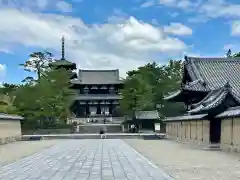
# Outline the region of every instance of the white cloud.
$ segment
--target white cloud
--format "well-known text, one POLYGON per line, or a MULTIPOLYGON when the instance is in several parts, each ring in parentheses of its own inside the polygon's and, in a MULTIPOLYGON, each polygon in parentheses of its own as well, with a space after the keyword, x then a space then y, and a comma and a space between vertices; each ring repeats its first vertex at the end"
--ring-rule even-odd
POLYGON ((192 6, 192 3, 190 1, 186 0, 181 0, 183 1, 179 1, 177 4, 179 8, 188 8, 192 6))
POLYGON ((64 1, 59 1, 59 3, 58 1, 56 5, 57 7, 60 11, 65 13, 72 12, 72 5, 64 1))
POLYGON ((199 16, 192 17, 188 19, 188 22, 193 23, 204 23, 208 21, 210 19, 208 17, 201 15, 197 15, 199 16))
POLYGON ((202 1, 200 0, 193 0, 195 1, 187 0, 159 0, 158 3, 158 4, 167 6, 172 7, 178 8, 182 9, 186 11, 187 10, 191 10, 191 8, 194 8, 198 6, 199 5, 199 1, 202 1))
POLYGON ((16 8, 28 10, 32 9, 37 10, 45 9, 49 4, 49 0, 20 0, 22 1, 16 0, 0 0, 0 6, 5 7, 12 8, 16 8))
POLYGON ((152 19, 151 22, 153 25, 159 25, 158 21, 156 19, 152 19))
POLYGON ((6 65, 4 64, 0 64, 0 87, 5 77, 6 69, 6 65))
POLYGON ((144 8, 153 6, 154 4, 155 6, 155 2, 153 1, 147 1, 143 3, 143 5, 142 3, 140 7, 144 8))
POLYGON ((222 17, 239 17, 240 15, 240 4, 236 4, 228 2, 224 0, 209 0, 201 5, 199 9, 200 13, 202 13, 209 17, 213 18, 222 17))
POLYGON ((0 64, 0 73, 1 73, 5 72, 6 68, 6 65, 4 64, 0 64))
POLYGON ((177 12, 168 12, 169 15, 174 18, 180 15, 179 14, 178 12, 177 12))
POLYGON ((223 50, 227 51, 227 50, 235 48, 235 45, 233 44, 226 44, 225 46, 224 44, 223 50))
POLYGON ((173 38, 167 35, 162 28, 140 21, 133 17, 124 20, 120 23, 111 23, 87 25, 80 19, 67 16, 48 14, 34 13, 12 9, 1 9, 0 14, 0 43, 10 47, 11 44, 22 45, 29 47, 47 48, 59 51, 60 49, 60 39, 63 34, 66 40, 66 53, 67 59, 76 62, 79 68, 115 69, 119 68, 122 74, 131 69, 144 64, 148 61, 159 60, 160 55, 165 54, 169 55, 179 54, 183 50, 187 49, 187 45, 182 41, 176 38, 173 38), (5 17, 12 17, 11 21, 6 21, 5 17))
POLYGON ((47 7, 48 3, 48 0, 36 0, 36 2, 38 6, 38 7, 42 8, 42 9, 47 7))
POLYGON ((6 48, 0 48, 0 52, 3 52, 7 54, 12 54, 13 52, 6 48))
POLYGON ((235 36, 239 36, 240 34, 240 20, 236 20, 232 22, 231 33, 231 34, 235 36))
POLYGON ((231 50, 231 51, 233 54, 239 52, 239 44, 240 46, 239 42, 231 42, 233 43, 226 44, 224 45, 223 50, 225 53, 226 54, 227 53, 230 48, 231 50))
POLYGON ((164 29, 165 32, 168 33, 178 35, 192 35, 192 29, 180 23, 170 23, 170 25, 169 26, 165 26, 164 29))
POLYGON ((176 0, 159 0, 160 5, 161 4, 168 5, 172 5, 176 3, 176 0))
POLYGON ((146 1, 144 4, 148 5, 149 4, 152 6, 156 6, 163 5, 174 8, 178 8, 184 11, 190 12, 189 11, 196 13, 196 17, 192 17, 189 21, 194 22, 205 22, 210 19, 213 18, 223 17, 232 18, 240 17, 240 4, 238 3, 231 2, 226 0, 159 0, 154 2, 152 1, 146 1))

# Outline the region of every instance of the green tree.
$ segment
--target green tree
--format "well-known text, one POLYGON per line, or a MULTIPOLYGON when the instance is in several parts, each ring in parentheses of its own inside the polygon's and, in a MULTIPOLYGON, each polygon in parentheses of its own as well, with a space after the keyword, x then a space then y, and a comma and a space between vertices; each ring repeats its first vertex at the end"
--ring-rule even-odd
POLYGON ((4 83, 3 83, 1 88, 0 89, 0 94, 4 94, 8 95, 15 91, 19 86, 14 84, 4 83))
MULTIPOLYGON (((131 71, 127 72, 127 76, 123 91, 122 92, 124 98, 121 102, 121 107, 126 113, 126 109, 130 109, 134 108, 134 103, 133 103, 137 93, 138 96, 143 98, 144 101, 140 101, 140 106, 139 110, 155 110, 158 103, 162 107, 160 111, 164 116, 168 111, 172 104, 163 101, 163 96, 168 93, 173 91, 179 89, 182 77, 182 61, 180 60, 175 61, 171 59, 167 65, 159 65, 155 62, 146 64, 145 66, 140 67, 136 70, 131 71), (144 107, 141 106, 142 102, 145 102, 143 103, 148 105, 144 107), (145 91, 140 90, 142 87, 145 91)), ((178 112, 179 109, 182 109, 183 105, 179 104, 173 107, 176 107, 175 111, 178 112)))
POLYGON ((240 57, 240 52, 234 53, 232 55, 232 52, 230 48, 226 54, 226 57, 230 58, 239 57, 240 57))
POLYGON ((13 114, 17 112, 17 110, 15 106, 14 107, 13 103, 15 99, 15 97, 14 96, 10 96, 5 94, 0 94, 0 112, 5 113, 13 114))
MULTIPOLYGON (((53 60, 53 55, 49 52, 46 51, 42 52, 34 52, 28 56, 30 56, 30 59, 25 62, 24 64, 20 64, 20 66, 24 67, 24 70, 28 72, 32 72, 36 73, 37 77, 37 80, 39 80, 44 74, 48 69, 49 71, 49 62, 50 64, 53 60)), ((28 76, 22 81, 24 82, 28 82, 37 81, 33 78, 35 77, 28 76)))
POLYGON ((53 123, 57 121, 64 122, 70 114, 69 111, 69 107, 72 102, 73 98, 72 97, 74 93, 73 91, 69 89, 70 83, 68 74, 66 70, 62 69, 45 71, 45 75, 35 84, 27 84, 17 89, 16 93, 16 97, 15 104, 18 110, 20 115, 24 116, 28 121, 24 122, 31 124, 32 122, 36 123, 40 122, 40 124, 53 123))
POLYGON ((142 75, 137 74, 139 75, 134 75, 130 77, 128 77, 125 81, 124 89, 122 90, 122 94, 124 98, 120 101, 120 104, 123 111, 129 114, 134 112, 136 110, 147 110, 152 109, 153 105, 153 104, 152 100, 154 95, 152 91, 153 90, 151 86, 147 83, 144 80, 142 76, 142 75))
POLYGON ((232 57, 240 57, 240 52, 236 53, 234 53, 232 57))

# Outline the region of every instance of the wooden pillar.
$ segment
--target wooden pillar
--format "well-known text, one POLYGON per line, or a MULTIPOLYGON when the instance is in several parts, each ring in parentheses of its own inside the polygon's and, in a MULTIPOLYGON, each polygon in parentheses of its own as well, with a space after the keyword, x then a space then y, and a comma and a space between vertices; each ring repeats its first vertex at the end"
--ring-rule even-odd
POLYGON ((198 121, 196 119, 196 130, 195 134, 196 132, 195 140, 197 140, 198 136, 198 128, 197 124, 198 126, 198 121))
POLYGON ((192 135, 191 128, 191 121, 189 121, 190 123, 190 139, 192 139, 192 135))
POLYGON ((187 131, 187 127, 186 120, 184 124, 185 132, 185 139, 186 137, 187 131))
POLYGON ((232 116, 231 121, 231 145, 233 145, 233 139, 234 131, 233 133, 234 123, 234 118, 232 116))

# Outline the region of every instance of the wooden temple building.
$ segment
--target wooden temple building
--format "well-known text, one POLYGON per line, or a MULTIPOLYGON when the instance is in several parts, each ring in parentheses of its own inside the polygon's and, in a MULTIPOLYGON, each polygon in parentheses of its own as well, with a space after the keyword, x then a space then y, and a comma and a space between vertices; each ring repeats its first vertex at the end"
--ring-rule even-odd
POLYGON ((240 152, 240 58, 207 58, 185 57, 185 60, 183 64, 183 72, 181 86, 179 90, 163 98, 166 100, 173 102, 184 102, 186 109, 186 114, 176 117, 168 117, 164 120, 166 124, 166 132, 168 137, 180 141, 195 143, 202 145, 210 145, 214 144, 219 146, 221 149, 240 152))
POLYGON ((105 116, 118 117, 120 116, 118 109, 119 105, 119 100, 121 99, 120 90, 124 83, 120 80, 119 73, 119 69, 113 70, 86 70, 80 69, 77 79, 72 80, 73 88, 78 90, 78 93, 75 99, 74 113, 75 113, 77 118, 96 117, 101 117, 105 116))
POLYGON ((83 119, 87 118, 96 117, 94 118, 100 117, 101 119, 105 117, 118 117, 122 116, 119 111, 119 100, 121 99, 120 90, 123 86, 123 82, 120 78, 118 69, 110 70, 89 70, 79 69, 78 74, 72 71, 76 70, 76 64, 66 60, 65 57, 64 46, 64 37, 62 40, 62 59, 58 60, 51 64, 51 66, 55 66, 57 68, 64 68, 70 72, 71 76, 71 88, 75 90, 76 94, 74 98, 74 102, 71 109, 76 118, 83 118, 83 119))

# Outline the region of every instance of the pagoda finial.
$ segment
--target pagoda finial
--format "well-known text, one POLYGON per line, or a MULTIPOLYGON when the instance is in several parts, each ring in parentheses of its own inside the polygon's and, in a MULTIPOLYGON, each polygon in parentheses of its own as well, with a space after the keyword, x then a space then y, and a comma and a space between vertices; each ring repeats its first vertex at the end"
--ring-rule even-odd
POLYGON ((62 39, 62 49, 61 50, 62 56, 61 60, 65 60, 65 39, 63 35, 61 41, 62 39))

